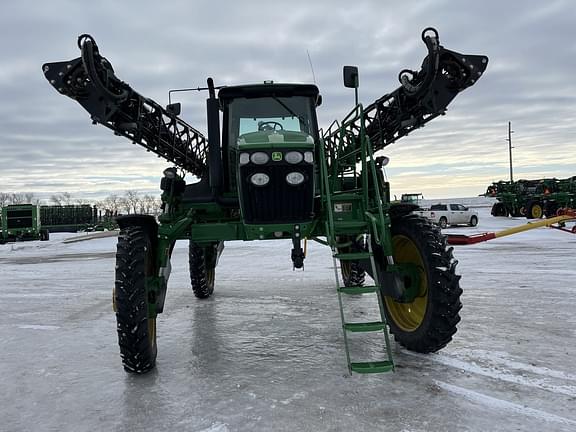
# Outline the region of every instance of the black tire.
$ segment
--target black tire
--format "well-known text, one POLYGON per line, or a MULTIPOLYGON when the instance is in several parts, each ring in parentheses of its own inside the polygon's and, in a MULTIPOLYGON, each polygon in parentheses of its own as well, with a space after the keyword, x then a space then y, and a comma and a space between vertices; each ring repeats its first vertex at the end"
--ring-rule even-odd
POLYGON ((557 203, 554 201, 550 201, 545 204, 544 209, 544 213, 547 218, 555 217, 559 207, 557 203))
POLYGON ((528 205, 527 207, 526 216, 527 219, 538 219, 543 217, 544 213, 543 206, 541 202, 539 201, 531 201, 528 205))
POLYGON ((156 332, 156 318, 148 318, 148 300, 146 292, 146 278, 154 275, 152 250, 150 238, 141 227, 129 227, 121 230, 118 238, 116 260, 116 277, 114 293, 114 305, 116 312, 118 338, 123 365, 125 370, 132 373, 143 374, 154 368, 157 355, 156 332))
POLYGON ((440 228, 446 228, 448 226, 448 222, 446 217, 441 217, 439 220, 439 224, 440 228))
POLYGON ((217 247, 213 246, 202 247, 190 241, 189 246, 189 265, 191 284, 194 295, 200 299, 205 299, 209 297, 213 294, 214 290, 215 272, 216 262, 211 259, 211 254, 214 253, 218 254, 218 252, 213 250, 217 247))
POLYGON ((357 261, 342 260, 340 261, 341 273, 344 285, 344 286, 348 287, 355 286, 363 286, 365 279, 365 272, 357 261))
POLYGON ((48 241, 49 239, 49 232, 47 229, 43 229, 39 231, 40 237, 40 241, 48 241))
POLYGON ((460 320, 459 312, 462 306, 460 298, 462 291, 459 285, 460 276, 455 274, 456 261, 453 257, 451 248, 446 249, 446 237, 441 235, 440 230, 425 219, 414 215, 410 215, 392 223, 392 236, 395 264, 408 263, 416 264, 419 269, 420 281, 419 294, 410 302, 397 302, 391 297, 384 296, 384 304, 390 330, 400 344, 410 350, 422 353, 426 353, 438 351, 449 343, 457 330, 457 325, 460 320))
POLYGON ((491 215, 496 217, 507 216, 507 212, 506 208, 503 203, 499 202, 496 202, 492 207, 491 211, 491 215))
POLYGON ((522 217, 523 215, 521 209, 516 207, 513 207, 511 212, 511 216, 514 217, 522 217))
POLYGON ((469 226, 470 225, 472 227, 476 227, 478 224, 478 217, 474 215, 470 218, 469 226))

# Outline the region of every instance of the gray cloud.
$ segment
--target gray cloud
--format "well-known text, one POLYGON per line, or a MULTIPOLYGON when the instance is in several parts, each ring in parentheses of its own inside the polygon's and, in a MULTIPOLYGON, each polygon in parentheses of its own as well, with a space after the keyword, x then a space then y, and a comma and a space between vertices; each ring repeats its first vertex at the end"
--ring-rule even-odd
MULTIPOLYGON (((78 195, 95 196, 128 189, 157 193, 159 176, 166 163, 101 127, 91 126, 87 113, 69 99, 59 96, 45 81, 40 69, 43 62, 77 58, 76 36, 90 32, 98 42, 102 53, 113 63, 117 74, 141 93, 166 104, 168 88, 203 86, 207 76, 213 76, 218 84, 235 84, 265 80, 307 82, 313 80, 306 52, 311 54, 316 79, 325 100, 318 114, 322 127, 348 114, 354 95, 340 83, 343 64, 358 64, 361 75, 360 99, 366 104, 397 87, 396 74, 405 67, 417 69, 425 53, 419 32, 430 24, 438 28, 443 46, 464 53, 489 55, 490 63, 486 74, 476 86, 465 91, 449 108, 448 114, 386 149, 392 160, 388 172, 394 193, 421 191, 430 196, 466 196, 482 193, 489 182, 507 177, 506 122, 513 121, 516 171, 520 177, 563 176, 576 175, 576 82, 572 79, 576 64, 576 43, 573 30, 576 14, 576 3, 568 1, 507 3, 499 1, 475 2, 422 1, 406 2, 359 1, 295 1, 279 4, 262 1, 233 2, 183 1, 78 2, 61 0, 44 3, 11 2, 4 5, 0 25, 0 143, 1 154, 0 177, 3 191, 37 191, 46 194, 68 190, 78 195)), ((204 94, 182 94, 177 97, 184 103, 183 118, 200 130, 205 130, 204 94)))

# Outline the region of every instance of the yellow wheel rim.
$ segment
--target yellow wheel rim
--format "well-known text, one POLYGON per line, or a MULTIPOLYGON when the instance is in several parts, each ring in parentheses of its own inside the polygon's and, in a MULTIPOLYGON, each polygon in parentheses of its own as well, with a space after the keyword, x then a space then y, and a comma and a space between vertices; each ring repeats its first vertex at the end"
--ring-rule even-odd
POLYGON ((399 303, 390 297, 384 297, 390 319, 402 330, 408 332, 412 332, 418 329, 422 323, 426 314, 428 299, 428 281, 426 273, 424 270, 424 263, 421 255, 415 243, 409 238, 403 235, 397 235, 392 238, 394 253, 394 259, 396 264, 407 263, 411 263, 418 267, 420 275, 420 286, 417 295, 413 301, 409 303, 399 303))
POLYGON ((532 217, 535 218, 541 218, 543 213, 542 207, 539 205, 537 204, 533 206, 531 211, 532 213, 532 217))

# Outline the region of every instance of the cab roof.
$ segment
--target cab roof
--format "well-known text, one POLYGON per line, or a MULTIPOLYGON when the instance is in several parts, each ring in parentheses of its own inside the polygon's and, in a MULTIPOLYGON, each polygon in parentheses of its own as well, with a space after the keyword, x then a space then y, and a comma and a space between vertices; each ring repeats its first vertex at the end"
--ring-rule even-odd
POLYGON ((316 85, 308 84, 265 83, 263 84, 253 84, 224 87, 219 90, 218 97, 223 101, 237 98, 276 97, 309 96, 316 99, 319 95, 319 91, 316 85))

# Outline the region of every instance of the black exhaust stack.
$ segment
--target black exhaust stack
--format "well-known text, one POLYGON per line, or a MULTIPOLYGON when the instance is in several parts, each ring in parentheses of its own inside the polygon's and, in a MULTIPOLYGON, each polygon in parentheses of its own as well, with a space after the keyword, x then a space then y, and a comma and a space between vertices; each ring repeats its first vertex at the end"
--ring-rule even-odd
POLYGON ((214 196, 219 197, 222 186, 222 161, 220 135, 219 112, 219 101, 216 97, 214 83, 212 78, 208 78, 207 82, 209 93, 209 97, 206 102, 207 110, 208 142, 208 156, 209 178, 210 187, 214 196))

